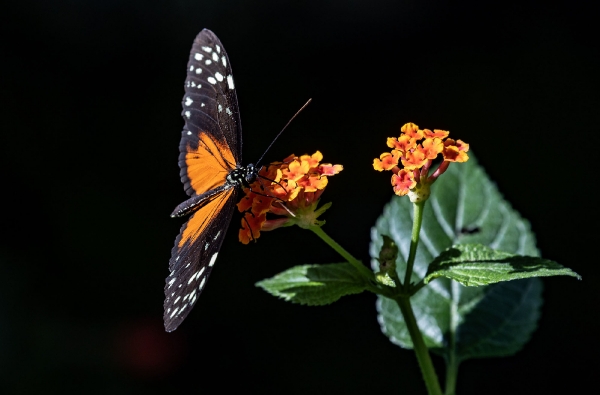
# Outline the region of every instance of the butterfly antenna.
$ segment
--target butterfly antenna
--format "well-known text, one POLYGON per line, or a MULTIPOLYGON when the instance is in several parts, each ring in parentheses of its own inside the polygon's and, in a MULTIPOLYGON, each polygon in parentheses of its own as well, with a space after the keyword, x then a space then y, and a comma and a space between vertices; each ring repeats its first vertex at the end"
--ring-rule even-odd
POLYGON ((256 168, 259 168, 259 164, 262 160, 264 156, 278 138, 289 125, 299 114, 312 100, 312 98, 311 98, 302 106, 288 122, 272 141, 263 154, 256 163, 256 168))

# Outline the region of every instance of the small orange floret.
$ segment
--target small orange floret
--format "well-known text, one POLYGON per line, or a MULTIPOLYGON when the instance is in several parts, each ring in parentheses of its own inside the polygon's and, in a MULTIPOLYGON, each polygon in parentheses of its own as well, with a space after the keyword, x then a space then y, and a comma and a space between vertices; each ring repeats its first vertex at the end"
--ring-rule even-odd
POLYGON ((252 205, 252 213, 260 215, 265 213, 269 211, 271 203, 272 203, 274 199, 270 197, 266 196, 259 195, 255 195, 252 205))
POLYGON ((304 165, 305 161, 309 168, 314 168, 318 166, 320 161, 323 159, 323 155, 318 151, 314 154, 309 156, 310 155, 303 155, 299 158, 304 165))
POLYGON ((250 191, 247 187, 244 191, 246 194, 237 204, 238 209, 241 213, 242 212, 249 210, 252 206, 255 195, 255 194, 250 191))
POLYGON ((252 239, 256 239, 260 237, 260 230, 262 225, 266 220, 266 214, 256 216, 247 211, 241 221, 242 226, 239 232, 239 240, 244 244, 248 244, 252 239))
POLYGON ((312 176, 307 178, 300 181, 298 185, 303 188, 305 192, 316 192, 317 190, 324 189, 328 182, 327 177, 312 176))
POLYGON ((404 166, 407 170, 412 170, 420 168, 427 162, 427 158, 426 158, 424 153, 420 150, 416 150, 412 152, 407 152, 405 156, 403 157, 401 161, 404 166))
POLYGON ((394 193, 399 196, 407 195, 410 189, 415 187, 417 183, 415 181, 413 172, 402 169, 396 174, 392 175, 391 179, 391 183, 393 187, 394 193))
POLYGON ((398 161, 400 158, 400 153, 393 149, 391 153, 385 152, 380 155, 380 159, 374 159, 373 165, 374 169, 380 171, 387 170, 391 170, 398 165, 398 161))
POLYGON ((446 138, 449 134, 449 131, 439 130, 441 129, 434 129, 433 133, 432 131, 428 129, 424 129, 423 131, 426 138, 437 138, 435 137, 442 139, 446 138))
POLYGON ((414 139, 419 140, 423 138, 423 131, 419 129, 417 125, 413 123, 407 123, 401 127, 401 132, 407 136, 414 139))
POLYGON ((288 164, 288 169, 282 171, 283 173, 283 178, 290 180, 297 181, 306 175, 310 169, 309 162, 307 161, 301 161, 295 160, 288 164))
POLYGON ((318 172, 323 175, 330 176, 337 174, 344 169, 342 165, 322 164, 318 167, 318 172))
MULTIPOLYGON (((450 162, 466 162, 469 158, 465 150, 461 151, 459 147, 458 147, 453 139, 448 139, 444 141, 444 147, 443 152, 444 160, 450 162)), ((461 142, 461 146, 467 150, 469 146, 461 142)))
POLYGON ((403 134, 398 139, 394 138, 388 138, 387 143, 391 148, 393 148, 401 153, 404 153, 416 147, 416 139, 403 134))
POLYGON ((456 141, 456 144, 459 150, 464 152, 468 152, 470 147, 469 144, 466 143, 459 139, 459 140, 456 141))
POLYGON ((421 151, 422 151, 426 158, 432 160, 436 158, 438 154, 442 152, 444 146, 442 140, 439 138, 426 138, 422 143, 422 147, 421 151))
POLYGON ((393 148, 398 149, 397 146, 398 142, 397 138, 393 137, 388 137, 386 143, 389 148, 393 148))
POLYGON ((393 148, 403 153, 412 149, 416 147, 416 139, 412 138, 407 135, 402 134, 399 138, 391 137, 387 139, 387 143, 388 147, 393 148))

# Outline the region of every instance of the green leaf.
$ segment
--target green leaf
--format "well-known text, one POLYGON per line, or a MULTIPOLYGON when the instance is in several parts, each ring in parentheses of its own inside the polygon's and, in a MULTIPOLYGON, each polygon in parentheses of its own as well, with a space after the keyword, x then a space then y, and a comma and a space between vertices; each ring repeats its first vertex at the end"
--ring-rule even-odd
MULTIPOLYGON (((504 282, 482 287, 467 287, 446 278, 440 278, 426 285, 410 299, 427 347, 446 356, 453 352, 458 360, 469 358, 508 355, 518 351, 528 340, 536 327, 540 314, 542 282, 536 278, 504 282)), ((529 224, 506 202, 478 164, 470 151, 470 160, 465 163, 452 163, 448 169, 432 186, 430 199, 426 202, 419 246, 417 251, 412 282, 418 281, 426 276, 429 263, 443 251, 457 244, 474 243, 515 254, 539 256, 529 224)), ((378 270, 377 258, 382 245, 382 235, 388 235, 397 243, 400 252, 396 262, 398 275, 403 281, 410 245, 413 208, 408 198, 394 196, 372 229, 370 251, 373 269, 378 270)), ((398 306, 393 300, 379 296, 377 303, 378 318, 383 332, 396 344, 406 348, 413 348, 398 306)))
POLYGON ((531 256, 521 256, 495 250, 480 244, 464 244, 454 246, 441 253, 429 266, 427 275, 424 280, 426 284, 437 277, 445 277, 457 281, 466 286, 478 286, 513 280, 526 278, 565 275, 571 276, 581 279, 579 275, 571 270, 553 261, 531 256))
POLYGON ((290 302, 313 306, 333 303, 343 296, 351 294, 356 294, 364 291, 366 285, 362 277, 350 263, 342 263, 295 266, 270 278, 261 281, 255 284, 271 294, 290 302))

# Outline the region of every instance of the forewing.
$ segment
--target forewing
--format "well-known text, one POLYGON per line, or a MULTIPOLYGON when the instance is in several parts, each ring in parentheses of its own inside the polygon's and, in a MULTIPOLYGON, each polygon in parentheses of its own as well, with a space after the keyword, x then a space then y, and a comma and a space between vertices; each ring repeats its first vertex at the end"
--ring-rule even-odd
POLYGON ((236 93, 229 59, 221 42, 210 30, 204 29, 194 40, 187 67, 187 77, 185 83, 185 93, 182 103, 182 113, 185 123, 180 144, 179 162, 181 179, 187 194, 191 196, 201 194, 213 188, 225 179, 220 176, 213 176, 217 167, 226 175, 231 170, 241 163, 241 127, 236 93))
POLYGON ((166 331, 170 332, 176 329, 187 316, 204 288, 215 262, 233 213, 236 201, 237 189, 232 187, 208 199, 190 218, 182 227, 179 235, 176 239, 169 265, 170 273, 166 280, 164 310, 164 322, 166 331))

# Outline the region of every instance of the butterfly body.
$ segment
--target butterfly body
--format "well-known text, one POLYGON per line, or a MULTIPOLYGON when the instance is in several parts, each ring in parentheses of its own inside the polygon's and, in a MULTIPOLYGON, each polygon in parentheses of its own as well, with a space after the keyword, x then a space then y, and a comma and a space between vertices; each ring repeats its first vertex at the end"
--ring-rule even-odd
POLYGON ((258 173, 254 165, 242 166, 242 139, 238 105, 229 59, 219 39, 210 30, 204 29, 195 39, 190 53, 185 84, 185 94, 182 101, 184 125, 180 145, 179 163, 181 180, 190 198, 176 207, 171 216, 176 218, 192 214, 183 226, 173 248, 169 265, 170 275, 166 278, 164 310, 164 322, 166 331, 170 332, 176 329, 187 316, 203 290, 215 262, 236 205, 239 191, 253 181, 258 173))
POLYGON ((226 178, 226 183, 220 187, 215 188, 201 195, 195 196, 178 205, 171 214, 172 218, 187 216, 200 208, 202 204, 215 195, 223 192, 231 188, 235 188, 248 187, 254 181, 257 176, 257 171, 253 164, 248 164, 250 165, 238 167, 229 172, 226 178))

